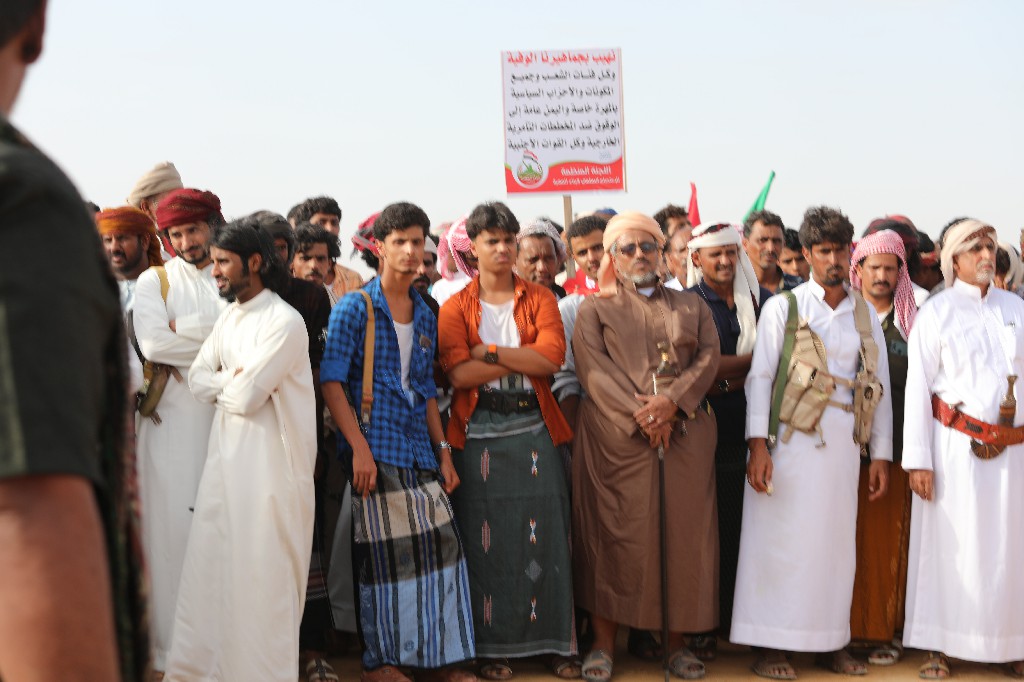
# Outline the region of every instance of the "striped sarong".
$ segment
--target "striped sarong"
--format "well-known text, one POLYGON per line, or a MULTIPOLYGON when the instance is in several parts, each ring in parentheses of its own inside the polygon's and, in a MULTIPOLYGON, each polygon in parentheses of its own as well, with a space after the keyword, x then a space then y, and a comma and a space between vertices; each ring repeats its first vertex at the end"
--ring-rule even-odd
POLYGON ((474 633, 465 555, 453 518, 451 505, 441 486, 438 472, 377 463, 377 490, 366 498, 353 495, 353 528, 358 580, 359 618, 364 645, 363 664, 368 670, 387 665, 436 668, 474 658, 474 633))

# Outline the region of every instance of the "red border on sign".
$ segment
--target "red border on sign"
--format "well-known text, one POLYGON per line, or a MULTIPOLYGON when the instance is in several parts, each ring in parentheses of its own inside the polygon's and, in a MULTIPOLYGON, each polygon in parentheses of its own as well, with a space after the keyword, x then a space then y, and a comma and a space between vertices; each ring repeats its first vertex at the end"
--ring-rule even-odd
POLYGON ((535 187, 523 187, 513 175, 514 171, 507 164, 505 168, 506 190, 509 193, 552 193, 569 194, 583 191, 620 190, 625 189, 625 180, 623 170, 623 159, 619 158, 610 163, 601 163, 585 161, 566 162, 550 166, 543 182, 535 187))

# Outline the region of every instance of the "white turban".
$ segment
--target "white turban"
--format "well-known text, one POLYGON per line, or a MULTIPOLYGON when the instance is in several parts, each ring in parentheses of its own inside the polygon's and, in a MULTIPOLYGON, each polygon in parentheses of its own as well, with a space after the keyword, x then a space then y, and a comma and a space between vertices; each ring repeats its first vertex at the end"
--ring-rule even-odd
POLYGON ((126 202, 136 208, 141 208, 141 203, 144 199, 176 189, 183 189, 182 178, 172 162, 161 162, 141 177, 131 191, 126 202))
POLYGON ((752 265, 742 245, 742 228, 728 223, 704 223, 694 228, 688 244, 688 253, 687 288, 695 286, 703 277, 703 272, 692 263, 691 254, 698 249, 735 245, 737 249, 737 265, 733 283, 734 293, 734 302, 740 327, 740 333, 737 343, 737 356, 753 352, 756 335, 757 316, 754 305, 759 305, 760 298, 759 294, 760 288, 752 265))
POLYGON ((956 276, 953 265, 953 257, 972 249, 980 238, 987 235, 996 240, 996 233, 993 227, 973 219, 967 219, 956 224, 948 230, 942 241, 940 261, 945 284, 947 288, 952 286, 956 276))
POLYGON ((556 254, 559 264, 564 263, 567 258, 567 249, 557 229, 551 221, 544 217, 537 217, 520 230, 517 236, 517 243, 521 241, 524 237, 541 235, 550 237, 553 241, 556 254))

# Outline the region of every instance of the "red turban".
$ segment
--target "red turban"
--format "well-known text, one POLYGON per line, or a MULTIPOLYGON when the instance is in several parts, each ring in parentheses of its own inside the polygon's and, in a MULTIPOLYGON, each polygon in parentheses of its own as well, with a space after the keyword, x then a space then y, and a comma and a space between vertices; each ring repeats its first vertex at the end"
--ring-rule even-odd
POLYGON ((198 222, 207 222, 211 215, 215 215, 222 220, 220 199, 213 193, 195 189, 185 188, 172 191, 161 200, 157 208, 156 215, 157 223, 160 230, 165 230, 180 225, 198 222))
POLYGON ((894 293, 894 305, 898 321, 903 332, 904 338, 908 338, 917 312, 917 308, 907 267, 904 243, 900 235, 891 230, 883 230, 862 238, 852 255, 849 273, 852 288, 861 291, 862 283, 855 266, 870 255, 889 254, 896 256, 900 265, 896 287, 894 293))
POLYGON ((98 231, 102 235, 114 233, 127 233, 151 236, 147 252, 148 261, 150 266, 159 266, 164 264, 160 252, 160 244, 154 224, 148 215, 139 209, 129 206, 114 208, 108 208, 96 214, 95 219, 98 231))
POLYGON ((374 234, 373 227, 376 220, 379 216, 381 212, 375 212, 359 224, 357 231, 353 236, 351 240, 355 249, 359 251, 368 251, 375 256, 379 256, 379 251, 374 241, 374 234))

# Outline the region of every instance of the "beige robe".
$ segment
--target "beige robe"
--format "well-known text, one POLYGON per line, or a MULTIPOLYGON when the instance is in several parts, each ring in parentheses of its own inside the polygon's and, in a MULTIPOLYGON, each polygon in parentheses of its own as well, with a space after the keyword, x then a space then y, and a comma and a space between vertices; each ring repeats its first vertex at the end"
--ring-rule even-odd
POLYGON ((657 452, 639 430, 631 414, 641 405, 633 393, 652 394, 652 377, 660 361, 657 343, 669 341, 672 359, 680 372, 667 393, 685 413, 697 415, 685 422, 686 435, 676 428, 665 454, 668 529, 669 621, 671 631, 707 631, 718 624, 718 541, 714 462, 717 434, 714 416, 697 407, 712 384, 720 361, 719 339, 711 312, 697 294, 669 290, 659 285, 649 298, 620 286, 618 295, 609 298, 589 297, 580 306, 572 342, 577 373, 585 391, 573 448, 573 526, 575 591, 578 605, 595 614, 632 627, 658 629, 661 623, 659 476, 657 452))

